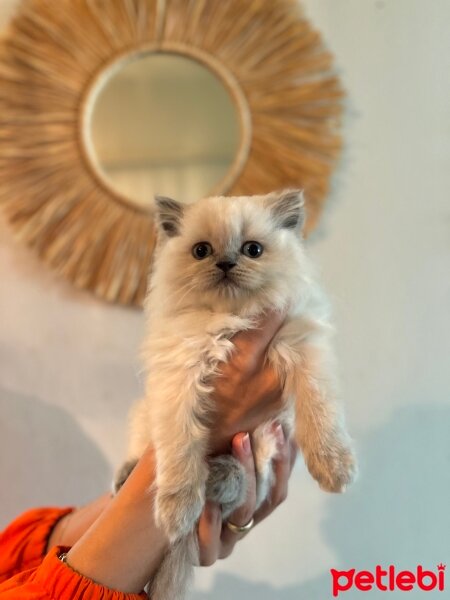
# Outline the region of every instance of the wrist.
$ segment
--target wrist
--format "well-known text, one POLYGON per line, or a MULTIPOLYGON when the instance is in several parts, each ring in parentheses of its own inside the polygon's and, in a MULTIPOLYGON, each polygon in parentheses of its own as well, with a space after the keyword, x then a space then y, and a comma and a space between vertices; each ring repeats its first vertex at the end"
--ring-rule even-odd
POLYGON ((106 494, 81 508, 75 509, 58 520, 49 537, 47 545, 47 551, 56 545, 71 547, 76 543, 103 511, 111 500, 110 494, 106 494))

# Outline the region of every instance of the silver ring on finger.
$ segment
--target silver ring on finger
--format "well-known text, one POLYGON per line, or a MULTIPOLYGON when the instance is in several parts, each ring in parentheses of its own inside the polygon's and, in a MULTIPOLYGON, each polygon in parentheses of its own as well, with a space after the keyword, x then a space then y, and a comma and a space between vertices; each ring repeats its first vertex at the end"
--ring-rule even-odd
POLYGON ((248 523, 242 526, 239 526, 235 524, 228 520, 224 521, 228 529, 234 533, 237 534, 247 533, 253 527, 254 523, 254 518, 252 517, 248 523))

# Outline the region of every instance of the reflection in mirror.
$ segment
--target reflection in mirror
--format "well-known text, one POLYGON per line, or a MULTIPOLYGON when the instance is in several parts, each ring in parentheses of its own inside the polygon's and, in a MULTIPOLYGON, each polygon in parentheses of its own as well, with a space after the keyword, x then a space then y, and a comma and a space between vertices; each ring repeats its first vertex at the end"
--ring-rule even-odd
POLYGON ((227 174, 238 152, 240 140, 239 118, 233 99, 220 79, 204 66, 193 59, 170 53, 146 53, 114 65, 93 91, 90 100, 90 113, 86 123, 84 133, 91 158, 111 187, 132 202, 145 208, 151 205, 154 194, 168 195, 187 202, 209 194, 227 174))

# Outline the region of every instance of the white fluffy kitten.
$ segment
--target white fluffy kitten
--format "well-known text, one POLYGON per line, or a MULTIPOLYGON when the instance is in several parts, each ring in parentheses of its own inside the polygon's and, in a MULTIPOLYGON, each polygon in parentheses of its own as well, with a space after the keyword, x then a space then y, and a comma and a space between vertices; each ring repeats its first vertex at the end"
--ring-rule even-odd
MULTIPOLYGON (((128 461, 118 478, 119 484, 150 442, 155 446, 157 464, 155 514, 172 542, 171 549, 151 586, 152 599, 175 600, 184 596, 187 580, 198 555, 193 528, 202 511, 206 495, 223 504, 224 518, 245 499, 245 476, 238 462, 230 456, 207 460, 209 445, 208 423, 215 412, 211 397, 214 376, 233 351, 232 335, 252 327, 257 316, 270 309, 288 310, 286 320, 270 345, 267 356, 283 382, 285 409, 277 417, 288 436, 294 436, 311 474, 325 491, 342 492, 355 475, 355 461, 341 411, 335 397, 333 360, 329 340, 331 331, 325 299, 316 282, 302 243, 301 232, 304 219, 304 205, 301 191, 289 191, 264 196, 207 198, 190 205, 182 205, 168 198, 156 198, 159 239, 146 305, 148 327, 144 345, 144 362, 147 375, 146 396, 133 410, 128 461)), ((265 499, 272 481, 271 461, 277 450, 269 423, 262 423, 252 435, 258 478, 258 505, 265 499)))

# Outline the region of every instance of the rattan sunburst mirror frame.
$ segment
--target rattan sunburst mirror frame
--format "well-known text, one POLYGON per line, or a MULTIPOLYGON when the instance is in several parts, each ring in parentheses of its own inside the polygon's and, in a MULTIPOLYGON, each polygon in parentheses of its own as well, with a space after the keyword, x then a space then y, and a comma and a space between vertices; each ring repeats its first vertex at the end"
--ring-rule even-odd
POLYGON ((54 0, 23 0, 0 44, 0 202, 18 237, 34 249, 44 261, 79 287, 84 288, 109 301, 127 305, 142 305, 155 238, 152 216, 114 191, 93 162, 83 133, 94 87, 113 64, 142 52, 173 52, 197 60, 217 75, 234 99, 240 116, 241 137, 240 148, 231 169, 214 193, 235 195, 261 193, 292 186, 305 188, 307 203, 307 234, 315 227, 328 190, 330 177, 341 147, 339 129, 343 92, 340 82, 332 68, 332 55, 326 50, 320 36, 304 16, 297 0, 113 0, 58 0, 56 8, 54 0))

